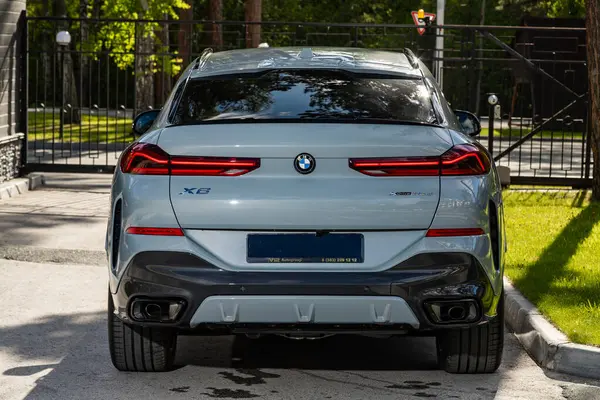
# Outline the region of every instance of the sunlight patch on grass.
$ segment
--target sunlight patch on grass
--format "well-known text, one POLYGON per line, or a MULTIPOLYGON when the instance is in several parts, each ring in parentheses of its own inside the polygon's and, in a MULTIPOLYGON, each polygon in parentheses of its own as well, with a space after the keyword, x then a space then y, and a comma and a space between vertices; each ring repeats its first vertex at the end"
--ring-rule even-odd
MULTIPOLYGON (((555 140, 565 140, 570 141, 571 139, 576 140, 582 140, 583 135, 582 132, 574 132, 566 130, 564 132, 559 130, 553 131, 543 130, 534 135, 534 138, 543 138, 547 139, 552 138, 555 140)), ((494 137, 511 138, 511 140, 517 140, 523 136, 527 135, 533 129, 530 127, 525 127, 521 128, 517 126, 510 128, 494 129, 494 137)), ((480 137, 489 137, 489 128, 482 128, 480 135, 480 137)))
POLYGON ((585 191, 531 192, 509 191, 505 192, 506 222, 509 249, 507 255, 506 274, 519 290, 540 309, 543 314, 547 317, 572 340, 578 343, 600 345, 600 203, 589 203, 590 193, 585 191))
POLYGON ((91 115, 84 113, 81 116, 81 124, 65 124, 63 131, 63 138, 60 137, 60 121, 57 114, 52 115, 51 113, 44 114, 40 112, 30 112, 28 124, 29 130, 29 140, 36 140, 55 141, 67 143, 72 142, 122 143, 132 142, 134 138, 131 127, 132 122, 131 118, 110 117, 99 115, 91 115))

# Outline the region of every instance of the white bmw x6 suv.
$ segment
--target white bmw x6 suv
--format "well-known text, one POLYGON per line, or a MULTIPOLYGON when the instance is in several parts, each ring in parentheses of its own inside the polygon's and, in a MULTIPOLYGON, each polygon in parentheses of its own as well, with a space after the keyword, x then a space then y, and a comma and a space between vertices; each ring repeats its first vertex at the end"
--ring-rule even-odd
POLYGON ((452 111, 427 67, 409 50, 393 52, 345 48, 259 48, 212 53, 208 50, 185 70, 162 110, 144 112, 135 118, 133 130, 141 136, 122 153, 114 175, 106 243, 109 265, 108 322, 111 359, 117 369, 125 371, 164 371, 172 368, 178 334, 219 335, 278 335, 316 338, 333 334, 426 335, 436 336, 440 367, 453 373, 486 373, 496 371, 501 361, 503 346, 503 269, 505 241, 502 195, 498 174, 489 153, 472 138, 481 130, 477 117, 465 111, 452 111))

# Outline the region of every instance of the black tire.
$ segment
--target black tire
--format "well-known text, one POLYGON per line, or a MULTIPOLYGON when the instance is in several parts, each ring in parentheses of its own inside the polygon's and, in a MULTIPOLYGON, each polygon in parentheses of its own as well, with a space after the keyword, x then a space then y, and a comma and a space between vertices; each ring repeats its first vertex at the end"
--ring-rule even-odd
POLYGON ((114 313, 114 306, 110 292, 108 298, 108 335, 111 360, 116 369, 121 371, 142 372, 163 372, 172 370, 175 357, 177 337, 176 331, 162 328, 151 328, 128 325, 121 321, 114 313))
POLYGON ((504 340, 504 292, 499 300, 497 316, 485 324, 474 327, 451 330, 442 333, 437 336, 437 350, 439 367, 449 373, 467 374, 493 373, 499 368, 502 359, 504 340))

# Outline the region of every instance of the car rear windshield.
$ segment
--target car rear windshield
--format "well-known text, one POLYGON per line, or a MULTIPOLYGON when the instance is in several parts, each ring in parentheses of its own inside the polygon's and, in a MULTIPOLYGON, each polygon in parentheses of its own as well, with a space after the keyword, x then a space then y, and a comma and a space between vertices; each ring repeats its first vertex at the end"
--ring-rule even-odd
POLYGON ((222 77, 191 79, 185 87, 181 100, 171 120, 172 125, 190 124, 223 120, 242 119, 281 120, 292 119, 339 120, 378 119, 403 122, 422 123, 435 123, 436 120, 428 90, 420 79, 396 77, 377 77, 332 71, 312 71, 272 71, 258 75, 239 75, 222 77))

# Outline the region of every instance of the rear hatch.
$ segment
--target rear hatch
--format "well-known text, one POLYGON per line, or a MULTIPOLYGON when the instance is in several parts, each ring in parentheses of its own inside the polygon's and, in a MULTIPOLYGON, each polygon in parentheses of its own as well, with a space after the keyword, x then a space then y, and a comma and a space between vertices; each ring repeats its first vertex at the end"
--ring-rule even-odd
POLYGON ((261 165, 248 173, 229 171, 225 175, 184 173, 171 177, 171 201, 180 224, 184 229, 236 230, 420 230, 429 228, 439 202, 440 178, 437 170, 429 176, 371 176, 351 168, 350 159, 413 157, 438 157, 453 146, 448 131, 437 126, 429 90, 415 74, 386 76, 335 70, 291 70, 267 70, 257 73, 191 79, 186 86, 168 127, 160 134, 158 145, 171 156, 198 157, 250 158, 261 165), (296 158, 303 153, 309 161, 314 170, 304 174, 295 167, 296 158))
POLYGON ((183 229, 240 230, 413 230, 428 229, 439 202, 440 176, 369 176, 349 167, 349 158, 425 157, 439 156, 453 146, 445 129, 427 126, 402 125, 294 123, 234 123, 172 127, 163 130, 158 145, 170 155, 260 159, 260 167, 243 175, 235 176, 172 176, 170 187, 172 206, 183 229), (315 169, 309 174, 300 174, 295 166, 297 156, 305 152, 314 158, 315 169))

